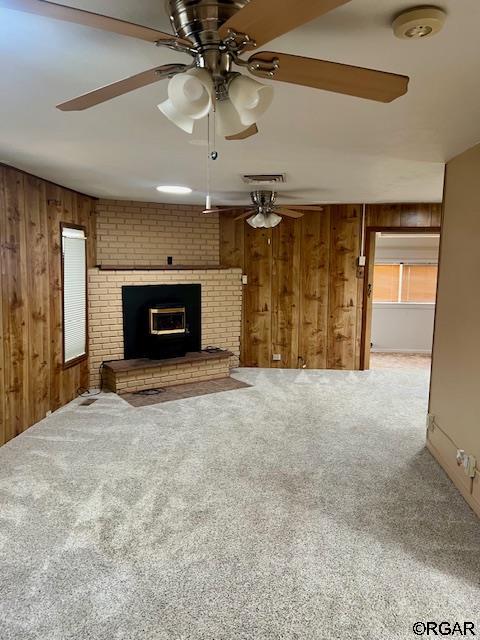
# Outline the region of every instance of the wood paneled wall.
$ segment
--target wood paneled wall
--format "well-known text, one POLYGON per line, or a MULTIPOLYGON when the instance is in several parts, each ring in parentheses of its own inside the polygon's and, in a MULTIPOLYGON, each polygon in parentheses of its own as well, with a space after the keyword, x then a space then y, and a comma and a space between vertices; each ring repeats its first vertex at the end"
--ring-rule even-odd
MULTIPOLYGON (((296 220, 286 219, 272 230, 255 230, 243 221, 234 221, 235 214, 222 214, 220 222, 220 250, 222 266, 241 267, 249 279, 244 288, 241 361, 244 366, 297 368, 360 369, 364 272, 356 264, 360 252, 362 205, 326 205, 323 212, 306 212, 303 218, 296 220), (273 361, 273 354, 281 354, 281 361, 273 361)), ((439 226, 441 206, 437 204, 368 205, 366 212, 366 224, 370 227, 396 228, 417 226, 422 227, 439 226)))
POLYGON ((64 370, 62 362, 63 355, 60 222, 80 224, 87 228, 88 240, 88 260, 90 267, 95 265, 95 219, 93 199, 45 181, 10 167, 0 165, 0 434, 1 445, 43 418, 49 410, 55 410, 75 397, 80 389, 88 388, 88 361, 64 370))
POLYGON ((441 215, 442 205, 437 203, 425 203, 421 204, 409 203, 407 204, 371 204, 366 206, 367 222, 367 226, 370 227, 400 228, 405 227, 441 227, 441 215))

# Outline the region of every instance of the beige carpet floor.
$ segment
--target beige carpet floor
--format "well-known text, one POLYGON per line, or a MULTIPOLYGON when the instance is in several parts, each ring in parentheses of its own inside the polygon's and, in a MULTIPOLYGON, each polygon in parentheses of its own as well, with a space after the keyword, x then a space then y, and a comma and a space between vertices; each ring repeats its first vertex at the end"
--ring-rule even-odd
POLYGON ((480 631, 480 523, 424 447, 428 370, 379 370, 366 372, 262 370, 243 369, 233 375, 252 387, 137 408, 113 394, 104 394, 88 407, 75 401, 0 449, 0 640, 413 640, 413 625, 419 621, 473 621, 480 631))
POLYGON ((371 369, 417 369, 430 370, 431 366, 431 356, 427 354, 417 353, 383 352, 371 352, 370 365, 371 369))

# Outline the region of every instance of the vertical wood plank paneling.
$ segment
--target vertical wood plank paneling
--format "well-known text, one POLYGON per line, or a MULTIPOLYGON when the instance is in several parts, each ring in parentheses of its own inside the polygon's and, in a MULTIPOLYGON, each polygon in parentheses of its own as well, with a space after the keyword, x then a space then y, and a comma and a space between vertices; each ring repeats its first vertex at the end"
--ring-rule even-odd
MULTIPOLYGON (((85 226, 87 235, 87 268, 95 267, 97 263, 96 252, 96 216, 94 206, 91 198, 76 193, 76 216, 77 224, 85 226)), ((78 367, 77 389, 87 390, 89 385, 89 372, 88 361, 83 361, 78 367)))
POLYGON ((272 362, 272 366, 277 367, 296 368, 298 364, 299 305, 300 290, 298 286, 300 271, 300 254, 301 224, 300 220, 290 219, 284 219, 281 224, 272 230, 272 316, 271 322, 272 332, 272 354, 281 354, 281 361, 272 362))
POLYGON ((367 222, 367 226, 374 226, 397 227, 401 227, 401 217, 398 205, 394 204, 382 204, 380 205, 374 204, 366 206, 367 222))
POLYGON ((373 289, 376 240, 376 232, 371 231, 366 234, 366 258, 367 264, 364 274, 364 280, 365 286, 362 292, 362 321, 359 328, 360 333, 359 356, 359 368, 363 370, 369 369, 371 352, 370 346, 371 340, 372 318, 373 309, 372 302, 373 289))
POLYGON ((46 188, 49 234, 49 277, 51 293, 50 298, 50 405, 52 410, 57 410, 61 406, 61 384, 63 375, 62 356, 62 302, 61 279, 61 249, 60 224, 62 217, 62 190, 55 185, 47 184, 46 188))
POLYGON ((235 216, 241 214, 242 210, 237 211, 239 212, 220 214, 220 264, 224 267, 236 267, 243 268, 244 264, 244 231, 246 223, 242 220, 234 221, 235 216))
POLYGON ((300 292, 299 352, 300 360, 299 364, 308 368, 324 369, 327 364, 328 291, 329 275, 330 233, 330 208, 326 206, 323 212, 307 214, 301 220, 301 261, 299 286, 300 292))
POLYGON ((375 204, 367 205, 367 226, 382 227, 431 227, 440 226, 440 219, 441 205, 433 203, 419 204, 414 203, 408 204, 375 204))
MULTIPOLYGON (((360 241, 360 205, 330 205, 322 212, 306 214, 300 221, 300 264, 297 277, 285 267, 281 274, 275 270, 279 264, 288 264, 291 247, 282 248, 282 244, 293 242, 287 233, 283 234, 280 228, 286 229, 289 223, 284 220, 274 233, 274 254, 266 252, 265 232, 253 230, 242 222, 235 227, 227 217, 220 216, 221 240, 221 263, 225 266, 242 266, 250 279, 244 295, 244 320, 242 326, 242 364, 254 366, 279 366, 271 361, 272 352, 266 345, 273 343, 274 352, 281 352, 298 337, 298 355, 309 368, 359 369, 360 365, 363 323, 364 275, 357 267, 360 241), (291 321, 284 321, 289 312, 278 297, 282 295, 282 286, 288 293, 284 300, 296 300, 298 291, 298 327, 291 321), (265 311, 266 305, 271 309, 270 321, 265 311), (270 277, 270 293, 267 284, 270 277), (238 232, 243 229, 244 236, 238 232)), ((402 228, 408 226, 423 227, 439 227, 441 204, 367 204, 367 226, 402 228)), ((283 366, 298 366, 290 354, 283 366)))
POLYGON ((89 262, 93 264, 95 253, 94 215, 92 216, 93 200, 6 166, 0 166, 0 272, 1 276, 0 307, 0 329, 2 338, 0 344, 0 445, 11 439, 45 416, 48 410, 54 410, 75 397, 79 388, 88 386, 88 362, 84 361, 69 370, 63 368, 60 232, 60 220, 82 224, 91 230, 87 248, 89 262))
POLYGON ((28 323, 27 302, 28 298, 27 283, 26 240, 24 206, 24 175, 6 167, 5 174, 5 241, 1 257, 3 266, 2 271, 4 275, 2 284, 4 341, 5 373, 5 391, 6 441, 22 432, 29 419, 28 335, 29 329, 28 323))
POLYGON ((3 254, 7 251, 6 244, 6 231, 5 224, 6 220, 5 185, 5 168, 0 165, 0 445, 4 444, 7 439, 6 414, 6 409, 5 405, 6 399, 6 387, 5 374, 6 364, 4 352, 4 344, 6 336, 6 328, 4 324, 4 288, 6 285, 6 279, 4 275, 4 262, 2 258, 3 254))
POLYGON ((97 265, 96 246, 97 246, 96 237, 96 216, 94 207, 91 198, 77 194, 78 224, 82 225, 86 227, 88 240, 87 245, 87 264, 88 268, 92 268, 97 265))
POLYGON ((46 212, 46 190, 44 181, 25 174, 25 215, 28 243, 28 250, 26 254, 28 286, 28 298, 29 334, 28 347, 30 402, 29 424, 33 424, 44 418, 50 407, 49 387, 50 367, 50 310, 49 299, 50 295, 48 257, 48 222, 46 212))
POLYGON ((431 225, 431 205, 423 205, 420 207, 413 205, 399 205, 400 213, 400 221, 401 227, 427 227, 431 225))
POLYGON ((262 367, 270 367, 272 358, 271 343, 272 323, 271 325, 272 262, 271 229, 255 229, 245 224, 245 266, 248 277, 248 284, 244 287, 245 307, 243 366, 262 367))
POLYGON ((356 341, 357 280, 357 258, 359 254, 359 246, 361 214, 359 205, 339 205, 332 207, 330 249, 329 314, 327 367, 334 369, 355 369, 356 341))
POLYGON ((439 227, 441 226, 442 206, 441 204, 432 204, 431 206, 432 210, 431 215, 431 226, 435 226, 439 227))

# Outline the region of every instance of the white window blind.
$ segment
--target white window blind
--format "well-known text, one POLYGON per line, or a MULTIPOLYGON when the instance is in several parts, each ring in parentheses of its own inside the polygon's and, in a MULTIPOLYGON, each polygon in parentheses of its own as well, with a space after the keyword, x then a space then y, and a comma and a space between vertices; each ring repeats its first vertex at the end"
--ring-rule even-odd
POLYGON ((63 276, 64 362, 68 363, 86 354, 87 318, 86 291, 86 238, 84 230, 72 228, 65 226, 62 230, 63 276))

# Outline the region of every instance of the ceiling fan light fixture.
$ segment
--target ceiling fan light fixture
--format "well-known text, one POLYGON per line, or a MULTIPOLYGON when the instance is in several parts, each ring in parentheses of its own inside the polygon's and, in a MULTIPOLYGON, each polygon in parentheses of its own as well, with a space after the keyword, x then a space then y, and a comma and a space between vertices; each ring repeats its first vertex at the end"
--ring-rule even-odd
POLYGON ((273 212, 265 213, 260 212, 247 219, 247 223, 254 228, 265 228, 267 229, 276 227, 282 221, 282 217, 278 215, 273 212))
POLYGON ((266 228, 273 228, 277 226, 282 221, 282 217, 278 215, 273 212, 270 212, 269 214, 265 216, 265 224, 266 228))
POLYGON ((217 133, 223 137, 231 136, 239 133, 245 130, 245 126, 241 120, 239 114, 229 99, 219 100, 216 102, 215 113, 215 118, 217 133))
POLYGON ((253 79, 246 76, 239 75, 231 81, 229 88, 229 95, 231 102, 238 113, 241 121, 243 125, 249 126, 257 122, 260 117, 267 111, 273 101, 274 91, 271 86, 262 84, 253 79))
POLYGON ((262 213, 258 213, 254 215, 247 219, 247 222, 251 227, 256 228, 264 228, 265 226, 265 219, 263 214, 262 213))
POLYGON ((206 117, 212 108, 214 88, 210 73, 205 69, 195 68, 183 73, 175 75, 170 81, 168 87, 168 97, 175 110, 187 117, 197 120, 206 117))
POLYGON ((162 114, 178 127, 187 133, 192 134, 194 126, 194 119, 190 117, 184 115, 178 111, 169 99, 158 105, 157 105, 162 114))

